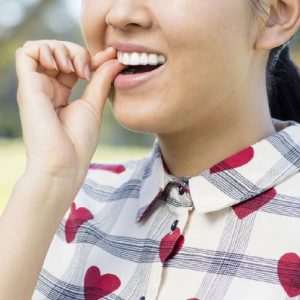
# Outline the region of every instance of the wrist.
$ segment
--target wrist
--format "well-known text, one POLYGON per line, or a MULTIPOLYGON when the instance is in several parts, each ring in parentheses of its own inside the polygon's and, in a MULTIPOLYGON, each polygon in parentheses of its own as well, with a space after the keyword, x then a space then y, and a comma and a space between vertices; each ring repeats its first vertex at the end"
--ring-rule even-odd
POLYGON ((16 199, 26 201, 29 205, 33 204, 37 207, 46 206, 50 208, 53 208, 64 211, 68 209, 72 202, 77 192, 75 188, 74 179, 69 177, 60 177, 58 176, 54 177, 48 174, 42 174, 39 172, 30 172, 27 170, 22 174, 16 182, 12 192, 22 196, 22 200, 19 195, 16 199))

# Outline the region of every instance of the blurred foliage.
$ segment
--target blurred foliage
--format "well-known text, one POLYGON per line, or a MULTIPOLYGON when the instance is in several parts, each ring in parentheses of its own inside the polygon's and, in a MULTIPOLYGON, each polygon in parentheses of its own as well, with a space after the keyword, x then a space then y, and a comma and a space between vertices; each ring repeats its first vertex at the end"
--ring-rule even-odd
MULTIPOLYGON (((22 134, 21 127, 16 99, 17 82, 15 70, 15 50, 27 40, 51 39, 66 40, 85 46, 79 24, 79 15, 74 16, 75 6, 80 9, 80 0, 0 0, 0 137, 20 137, 22 134), (10 24, 19 20, 19 24, 10 24)), ((108 102, 107 101, 105 108, 102 134, 101 141, 103 143, 119 145, 134 145, 151 146, 154 140, 154 135, 134 132, 123 127, 115 119, 108 102)), ((292 47, 292 56, 298 65, 300 65, 300 57, 299 52, 300 46, 299 37, 296 35, 293 40, 292 47)), ((80 80, 73 91, 71 99, 73 100, 81 96, 86 83, 80 80)))

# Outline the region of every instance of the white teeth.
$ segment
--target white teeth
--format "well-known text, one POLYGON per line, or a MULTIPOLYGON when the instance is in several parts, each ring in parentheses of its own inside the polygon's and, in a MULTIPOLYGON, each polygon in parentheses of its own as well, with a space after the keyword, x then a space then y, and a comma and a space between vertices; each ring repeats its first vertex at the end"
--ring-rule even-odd
POLYGON ((121 60, 122 53, 118 51, 117 53, 117 57, 118 61, 122 61, 121 60))
POLYGON ((164 56, 163 55, 159 55, 158 58, 158 62, 161 64, 165 63, 166 60, 164 56))
POLYGON ((149 53, 151 54, 145 53, 140 53, 134 52, 132 53, 117 51, 117 57, 119 62, 126 65, 155 65, 162 64, 166 62, 166 58, 164 55, 160 55, 149 53))
POLYGON ((138 53, 135 52, 131 54, 130 57, 130 65, 139 65, 139 57, 138 53))
POLYGON ((130 55, 127 53, 123 53, 123 55, 122 59, 124 64, 129 65, 130 65, 130 55))
POLYGON ((158 63, 158 55, 153 54, 149 54, 148 61, 149 64, 152 65, 157 65, 158 63))
POLYGON ((148 55, 146 53, 142 53, 140 56, 140 64, 143 65, 147 65, 148 61, 148 55))

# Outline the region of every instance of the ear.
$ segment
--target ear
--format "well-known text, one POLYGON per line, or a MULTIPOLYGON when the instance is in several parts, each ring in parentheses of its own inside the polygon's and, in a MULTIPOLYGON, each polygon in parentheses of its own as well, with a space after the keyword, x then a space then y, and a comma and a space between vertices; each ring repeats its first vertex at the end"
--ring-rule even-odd
POLYGON ((289 40, 294 34, 300 26, 300 0, 269 0, 269 14, 267 19, 264 24, 261 28, 258 34, 255 44, 255 49, 272 49, 283 44, 289 40))

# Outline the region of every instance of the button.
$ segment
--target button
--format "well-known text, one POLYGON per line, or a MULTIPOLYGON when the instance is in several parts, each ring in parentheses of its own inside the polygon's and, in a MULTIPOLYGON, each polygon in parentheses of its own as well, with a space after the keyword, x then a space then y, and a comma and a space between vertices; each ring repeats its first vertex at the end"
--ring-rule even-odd
POLYGON ((185 190, 183 186, 180 186, 179 189, 179 194, 182 195, 185 193, 185 190))
POLYGON ((184 178, 182 181, 187 185, 189 184, 189 179, 188 178, 184 178))
POLYGON ((175 230, 177 226, 179 221, 177 220, 176 220, 172 223, 171 228, 171 230, 174 231, 175 230))
POLYGON ((141 299, 139 300, 145 300, 146 299, 145 296, 143 296, 139 298, 141 299))

